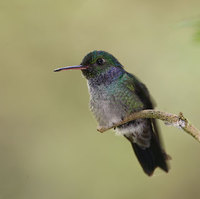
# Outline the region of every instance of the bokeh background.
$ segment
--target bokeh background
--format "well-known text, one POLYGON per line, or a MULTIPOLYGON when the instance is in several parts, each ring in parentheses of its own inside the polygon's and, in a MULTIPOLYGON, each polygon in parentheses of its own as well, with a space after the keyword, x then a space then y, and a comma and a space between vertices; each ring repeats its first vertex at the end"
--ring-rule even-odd
POLYGON ((53 69, 59 66, 74 65, 79 64, 84 56, 89 52, 95 50, 105 50, 115 55, 128 71, 135 74, 146 84, 155 100, 159 110, 175 113, 182 111, 191 122, 200 128, 200 87, 199 83, 200 71, 200 45, 197 38, 198 34, 197 28, 200 11, 200 1, 196 0, 185 1, 181 0, 170 1, 110 0, 65 0, 50 1, 40 0, 11 0, 0 2, 0 19, 1 23, 0 40, 0 90, 1 94, 0 101, 0 198, 5 199, 67 199, 119 199, 146 198, 150 199, 189 198, 199 198, 200 192, 200 146, 198 142, 185 133, 173 127, 169 127, 160 122, 163 138, 167 152, 172 156, 170 173, 166 174, 157 168, 153 177, 149 178, 144 174, 133 153, 131 146, 124 138, 116 136, 112 130, 100 135, 96 130, 97 124, 88 108, 89 99, 86 82, 79 71, 71 71, 59 73, 53 73, 53 69))

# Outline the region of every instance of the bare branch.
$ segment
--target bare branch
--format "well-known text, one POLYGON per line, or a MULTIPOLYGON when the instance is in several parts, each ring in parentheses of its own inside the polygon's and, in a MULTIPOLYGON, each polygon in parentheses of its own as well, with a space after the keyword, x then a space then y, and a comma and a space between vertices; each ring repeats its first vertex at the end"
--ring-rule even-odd
POLYGON ((200 142, 200 130, 199 130, 190 123, 189 122, 183 115, 181 112, 179 115, 158 111, 159 110, 141 110, 143 111, 136 112, 130 115, 123 120, 116 124, 107 128, 103 127, 99 127, 97 130, 102 133, 110 129, 115 128, 128 122, 133 120, 145 118, 150 118, 159 119, 165 122, 165 124, 172 125, 182 129, 193 137, 200 142))

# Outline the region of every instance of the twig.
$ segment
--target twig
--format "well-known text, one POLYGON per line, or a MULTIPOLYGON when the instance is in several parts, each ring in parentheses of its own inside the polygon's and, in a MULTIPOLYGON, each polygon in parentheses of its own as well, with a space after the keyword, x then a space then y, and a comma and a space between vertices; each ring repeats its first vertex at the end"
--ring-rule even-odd
POLYGON ((182 129, 193 137, 200 142, 200 130, 199 130, 195 127, 184 117, 182 113, 181 113, 178 115, 173 114, 159 111, 157 110, 141 110, 143 111, 136 112, 132 114, 125 118, 124 119, 124 120, 119 122, 119 123, 114 124, 114 125, 107 128, 103 127, 99 127, 97 130, 102 133, 110 129, 115 128, 128 122, 133 120, 145 118, 150 118, 159 119, 165 122, 165 124, 167 124, 175 126, 182 129))

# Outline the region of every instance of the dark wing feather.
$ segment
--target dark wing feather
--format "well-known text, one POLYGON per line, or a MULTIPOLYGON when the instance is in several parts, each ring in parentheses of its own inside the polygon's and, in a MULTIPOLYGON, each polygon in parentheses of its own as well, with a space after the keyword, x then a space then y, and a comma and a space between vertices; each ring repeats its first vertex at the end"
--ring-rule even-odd
POLYGON ((153 109, 154 107, 154 105, 153 104, 149 93, 148 90, 145 85, 141 82, 133 75, 129 73, 126 74, 130 77, 130 80, 131 78, 133 85, 134 83, 134 90, 137 95, 143 103, 144 104, 146 109, 153 109))
MULTIPOLYGON (((127 72, 126 74, 127 74, 132 82, 132 83, 134 86, 134 91, 139 98, 142 102, 144 105, 144 109, 154 109, 154 103, 152 101, 151 97, 147 88, 142 82, 140 82, 138 78, 137 78, 133 75, 127 72)), ((150 119, 152 127, 156 136, 157 136, 159 141, 161 142, 159 133, 159 129, 157 123, 155 119, 150 119)))
MULTIPOLYGON (((163 146, 161 140, 159 133, 159 130, 155 119, 148 119, 150 123, 152 136, 150 147, 144 150, 140 148, 137 144, 131 142, 133 148, 137 157, 145 172, 149 175, 151 175, 156 167, 158 166, 167 172, 169 168, 168 167, 166 160, 170 158, 167 157, 169 157, 165 152, 162 147, 163 146)), ((154 107, 149 93, 148 90, 144 84, 139 81, 136 77, 129 73, 126 74, 129 76, 129 80, 132 84, 134 88, 133 91, 139 98, 144 105, 144 109, 153 109, 154 107)), ((126 136, 125 137, 128 139, 126 136)))

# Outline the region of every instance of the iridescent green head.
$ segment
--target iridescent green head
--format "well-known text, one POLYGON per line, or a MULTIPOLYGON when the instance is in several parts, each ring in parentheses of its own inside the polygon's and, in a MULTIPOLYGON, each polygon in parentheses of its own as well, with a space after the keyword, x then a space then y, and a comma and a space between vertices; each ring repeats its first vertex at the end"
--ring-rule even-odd
POLYGON ((76 69, 78 69, 82 70, 83 75, 88 79, 96 76, 107 71, 112 67, 117 67, 121 68, 123 67, 115 57, 109 53, 108 53, 104 51, 94 51, 87 54, 82 61, 80 65, 76 66, 65 67, 54 70, 55 72, 63 70, 76 69))
POLYGON ((81 63, 81 65, 85 66, 89 66, 88 67, 86 70, 82 70, 83 74, 87 79, 90 78, 97 76, 100 74, 105 72, 111 68, 109 67, 122 67, 122 66, 114 56, 109 53, 108 53, 104 51, 95 51, 91 52, 85 56, 81 63))

